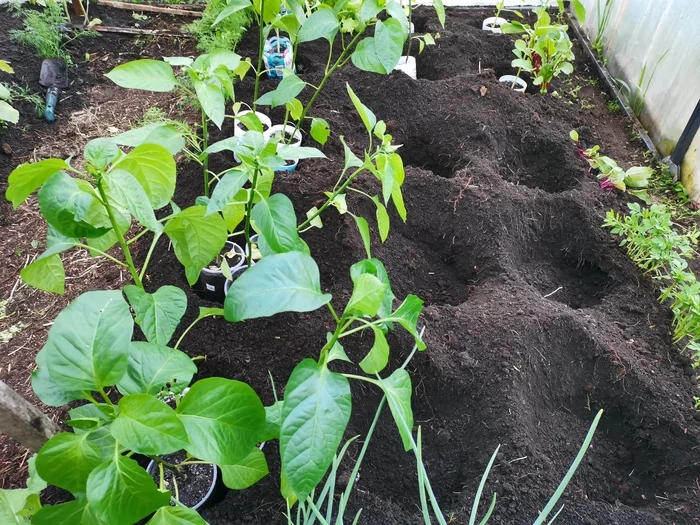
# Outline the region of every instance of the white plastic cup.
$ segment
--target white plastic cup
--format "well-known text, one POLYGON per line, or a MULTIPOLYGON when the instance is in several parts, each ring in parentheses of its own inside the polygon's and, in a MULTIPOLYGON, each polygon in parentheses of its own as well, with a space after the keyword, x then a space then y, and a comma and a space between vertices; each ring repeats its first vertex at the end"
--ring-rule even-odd
MULTIPOLYGON (((295 126, 287 124, 289 125, 277 125, 271 126, 265 133, 264 135, 267 141, 276 134, 284 131, 288 134, 293 135, 293 139, 289 146, 296 147, 300 147, 302 143, 302 134, 300 130, 297 130, 295 126)), ((299 161, 293 161, 292 164, 286 164, 274 169, 278 172, 289 172, 294 171, 297 167, 299 161)), ((284 137, 279 143, 283 143, 284 137)))
POLYGON ((514 90, 523 93, 525 93, 527 87, 527 83, 522 79, 513 75, 504 75, 499 78, 499 82, 507 84, 514 90), (515 86, 512 84, 515 83, 515 86))
POLYGON ((499 17, 490 17, 483 20, 482 26, 482 30, 487 31, 498 34, 502 33, 500 26, 508 22, 506 19, 499 17))
MULTIPOLYGON (((240 120, 234 118, 234 137, 242 137, 248 130, 240 120)), ((256 116, 258 117, 261 122, 263 126, 263 133, 265 133, 272 127, 272 123, 270 119, 264 114, 259 112, 255 112, 256 116)), ((238 113, 238 116, 242 116, 253 112, 250 110, 245 110, 238 113)), ((240 158, 234 153, 234 157, 237 162, 241 162, 240 158)))
POLYGON ((394 70, 403 72, 413 79, 417 79, 417 69, 416 58, 411 56, 407 57, 406 56, 402 56, 394 70))

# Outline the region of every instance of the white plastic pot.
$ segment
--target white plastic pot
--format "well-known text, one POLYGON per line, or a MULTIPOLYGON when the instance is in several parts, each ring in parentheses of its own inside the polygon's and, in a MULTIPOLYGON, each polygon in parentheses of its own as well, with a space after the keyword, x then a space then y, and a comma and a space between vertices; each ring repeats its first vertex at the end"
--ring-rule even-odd
MULTIPOLYGON (((238 119, 234 119, 234 137, 242 137, 248 130, 246 126, 238 119)), ((263 133, 265 133, 271 128, 272 124, 271 120, 265 114, 258 112, 254 112, 259 119, 262 124, 263 128, 263 133)), ((238 116, 242 116, 248 114, 253 112, 249 110, 245 110, 238 113, 238 116)), ((234 157, 237 162, 241 162, 235 153, 234 152, 234 157)))
POLYGON ((509 85, 513 89, 518 92, 525 93, 527 87, 527 83, 522 79, 513 75, 504 75, 499 78, 499 82, 509 85))
MULTIPOLYGON (((266 139, 268 140, 278 133, 286 132, 285 135, 293 135, 293 139, 289 145, 293 147, 300 147, 302 143, 302 134, 300 130, 297 130, 295 126, 287 124, 289 125, 275 125, 270 127, 264 134, 266 139)), ((296 170, 299 161, 289 161, 293 163, 276 168, 275 171, 282 172, 290 172, 296 170)), ((285 140, 284 136, 281 142, 285 140)))
POLYGON ((416 58, 411 56, 407 57, 406 56, 402 56, 394 70, 403 72, 413 79, 417 79, 417 71, 416 58))
POLYGON ((409 34, 414 34, 414 25, 411 21, 409 24, 409 34))
POLYGON ((506 19, 499 17, 490 17, 483 20, 482 26, 482 30, 492 32, 498 34, 502 33, 500 26, 508 22, 506 19))

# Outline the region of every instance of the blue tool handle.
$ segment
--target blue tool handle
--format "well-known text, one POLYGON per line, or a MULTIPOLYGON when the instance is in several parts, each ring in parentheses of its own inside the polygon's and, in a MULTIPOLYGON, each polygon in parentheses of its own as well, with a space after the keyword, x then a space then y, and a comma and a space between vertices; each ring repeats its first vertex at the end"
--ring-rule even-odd
POLYGON ((55 118, 55 108, 58 102, 59 94, 59 89, 55 87, 52 87, 47 90, 46 101, 46 108, 44 113, 46 120, 50 122, 54 122, 55 118))

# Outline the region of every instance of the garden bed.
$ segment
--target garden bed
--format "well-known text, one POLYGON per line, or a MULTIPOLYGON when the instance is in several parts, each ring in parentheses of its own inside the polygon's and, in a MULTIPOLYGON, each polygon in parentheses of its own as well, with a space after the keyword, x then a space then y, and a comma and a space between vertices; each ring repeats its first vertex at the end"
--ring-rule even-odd
MULTIPOLYGON (((346 94, 346 81, 387 126, 407 167, 403 190, 409 217, 405 225, 393 214, 390 238, 381 246, 373 224, 373 255, 385 262, 397 298, 413 293, 424 299, 427 351, 416 356, 409 366, 415 387, 413 399, 416 424, 423 427, 424 461, 442 509, 464 524, 484 467, 497 444, 502 446, 484 493, 500 495, 492 523, 531 523, 568 468, 598 408, 606 409, 593 443, 567 491, 559 524, 620 524, 693 523, 698 517, 700 418, 691 406, 698 389, 687 361, 670 342, 670 313, 658 305, 653 284, 643 277, 601 225, 606 209, 623 209, 627 196, 603 191, 568 139, 571 128, 626 167, 645 162, 624 117, 609 112, 593 67, 578 46, 572 86, 557 80, 553 86, 562 98, 512 92, 496 78, 510 72, 512 37, 484 33, 480 28, 486 12, 450 10, 445 31, 432 15, 417 14, 416 31, 440 31, 438 43, 418 57, 418 82, 398 73, 383 77, 347 67, 330 79, 312 113, 328 120, 333 134, 323 150, 331 161, 303 160, 296 172, 277 175, 274 190, 289 194, 300 217, 333 186, 344 163, 340 135, 358 152, 367 138, 346 94)), ((193 54, 193 43, 171 39, 150 40, 140 49, 132 37, 109 36, 80 43, 73 56, 91 53, 91 62, 80 64, 53 127, 32 118, 23 106, 21 127, 1 132, 0 140, 14 151, 11 159, 0 152, 0 174, 29 159, 35 146, 37 157, 76 155, 88 139, 123 129, 153 103, 174 112, 173 96, 122 90, 101 76, 115 65, 134 58, 193 54)), ((235 324, 205 319, 187 335, 182 350, 207 359, 199 364, 200 377, 215 375, 243 380, 254 386, 266 405, 273 401, 268 370, 280 390, 297 362, 316 354, 333 322, 325 309, 306 314, 287 314, 235 324)), ((420 515, 414 457, 404 451, 388 410, 379 423, 350 502, 353 509, 363 508, 361 523, 415 523, 420 515)), ((68 297, 57 299, 28 288, 15 290, 1 329, 26 316, 31 320, 6 346, 11 366, 1 377, 21 392, 51 321, 68 300, 86 289, 116 286, 127 277, 107 265, 107 274, 94 267, 92 279, 68 289, 68 297)), ((303 234, 321 270, 322 287, 342 304, 352 293, 349 265, 365 256, 362 242, 350 216, 324 214, 324 228, 303 234)), ((265 447, 271 474, 246 492, 229 492, 223 502, 201 513, 209 523, 284 523, 276 442, 265 447)), ((9 298, 34 238, 43 239, 32 205, 16 214, 4 203, 0 223, 4 235, 2 297, 9 298)), ((149 289, 170 283, 188 289, 184 273, 164 241, 155 250, 148 275, 149 289)), ((347 436, 366 433, 380 394, 367 389, 357 394, 347 436)), ((175 200, 180 207, 192 204, 201 191, 201 169, 198 165, 181 163, 175 200)), ((322 76, 327 44, 318 42, 301 46, 306 81, 317 84, 322 76)), ((36 84, 39 60, 30 59, 26 49, 8 46, 19 78, 36 84)), ((403 333, 389 335, 396 365, 408 355, 413 341, 403 333)), ((357 216, 374 217, 370 202, 350 194, 347 205, 357 216)), ((188 290, 189 310, 181 326, 186 327, 205 303, 188 290)), ((238 50, 243 56, 256 56, 257 37, 250 31, 238 50)), ((211 157, 214 172, 231 165, 230 152, 211 157)), ((252 100, 252 80, 237 84, 237 98, 252 100)), ((66 264, 70 275, 81 275, 94 261, 66 264)), ((368 173, 359 185, 377 191, 379 183, 368 173)), ((4 463, 20 452, 5 441, 4 463)), ((233 135, 230 121, 212 140, 233 135)), ((345 347, 351 359, 361 356, 350 343, 345 347)), ((7 37, 4 22, 0 22, 0 45, 7 37)), ((8 477, 5 486, 17 485, 19 478, 8 477)), ((348 456, 355 459, 359 447, 353 444, 348 456)), ((272 90, 273 82, 264 81, 262 91, 272 90)), ((110 26, 109 11, 99 15, 110 26)))

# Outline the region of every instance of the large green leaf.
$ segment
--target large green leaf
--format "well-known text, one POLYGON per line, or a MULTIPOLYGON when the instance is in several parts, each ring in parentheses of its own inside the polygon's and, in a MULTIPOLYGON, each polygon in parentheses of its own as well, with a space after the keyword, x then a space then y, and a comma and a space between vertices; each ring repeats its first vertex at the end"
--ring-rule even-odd
POLYGON ((112 138, 116 143, 123 146, 136 147, 146 143, 153 144, 158 144, 166 148, 173 156, 184 148, 186 142, 181 133, 175 126, 160 122, 155 122, 141 127, 129 130, 118 135, 112 138))
POLYGON ((120 155, 120 151, 115 140, 109 137, 99 137, 88 142, 84 150, 84 158, 93 166, 101 170, 105 168, 120 155))
POLYGON ((185 268, 186 276, 190 286, 196 282, 202 269, 210 264, 222 250, 228 237, 225 223, 220 214, 214 214, 206 215, 207 208, 203 206, 193 206, 180 212, 171 218, 167 223, 164 230, 172 242, 176 256, 185 268))
POLYGON ((38 194, 40 209, 47 222, 63 235, 76 238, 86 237, 91 238, 103 236, 110 228, 95 226, 86 220, 92 206, 102 206, 93 191, 89 191, 89 183, 71 177, 63 172, 58 172, 43 184, 38 194))
POLYGON ((55 254, 48 257, 38 259, 20 271, 20 275, 23 281, 33 287, 48 292, 59 294, 63 294, 65 290, 65 273, 63 264, 60 255, 55 254))
POLYGON ((145 59, 141 59, 122 64, 116 67, 105 75, 113 82, 121 87, 131 89, 135 89, 158 92, 169 92, 173 90, 177 83, 172 67, 167 63, 161 60, 145 59))
POLYGON ((408 295, 402 304, 398 307, 396 311, 386 318, 388 322, 397 322, 414 337, 419 350, 424 350, 426 346, 417 330, 417 323, 422 309, 423 301, 415 295, 408 295))
POLYGON ((376 206, 376 219, 381 241, 385 242, 388 236, 390 227, 390 219, 387 211, 385 206, 384 206, 376 195, 372 197, 372 199, 376 206))
POLYGON ((381 306, 387 291, 387 285, 370 273, 362 273, 354 282, 354 287, 352 295, 345 309, 346 313, 358 315, 362 316, 367 315, 371 317, 375 316, 381 306))
POLYGON ((60 171, 70 167, 63 159, 47 159, 36 163, 21 164, 10 173, 8 180, 8 188, 6 192, 6 197, 12 204, 15 209, 25 201, 29 195, 39 188, 54 175, 60 171))
POLYGON ((413 440, 412 436, 413 422, 413 415, 411 405, 411 400, 412 386, 410 376, 405 369, 400 368, 395 371, 386 379, 380 379, 380 383, 385 393, 394 419, 400 434, 405 450, 408 451, 413 448, 413 440))
POLYGON ((32 525, 102 525, 88 519, 92 517, 89 507, 86 501, 73 500, 69 502, 55 505, 45 506, 32 518, 32 525))
POLYGON ((206 114, 213 123, 220 129, 225 117, 225 97, 224 92, 219 84, 209 81, 194 80, 193 82, 198 101, 206 114))
MULTIPOLYGON (((353 104, 368 132, 371 133, 377 121, 374 113, 363 104, 351 88, 349 84, 346 83, 346 88, 353 104)), ((347 147, 346 149, 346 163, 345 170, 348 166, 347 153, 347 147)), ((356 165, 353 161, 351 164, 356 165)))
POLYGON ((112 457, 115 452, 115 440, 111 433, 109 425, 116 415, 116 411, 113 406, 105 404, 94 404, 90 403, 71 410, 69 412, 70 420, 66 423, 71 426, 76 434, 85 434, 88 443, 94 446, 99 452, 103 461, 112 457))
POLYGON ((378 58, 384 69, 388 72, 393 71, 400 59, 407 34, 402 27, 400 21, 390 18, 383 21, 379 20, 375 27, 374 41, 376 48, 376 53, 378 58))
POLYGON ((167 345, 180 322, 187 308, 187 297, 184 291, 177 287, 168 285, 160 287, 155 293, 150 294, 135 285, 126 285, 124 291, 135 314, 136 323, 140 326, 148 341, 161 345, 167 345))
POLYGON ((249 0, 229 0, 226 6, 221 11, 211 26, 215 26, 223 20, 233 14, 252 5, 249 0))
POLYGON ((129 172, 123 169, 113 169, 106 177, 107 184, 109 185, 111 195, 115 197, 118 203, 131 213, 138 221, 143 226, 149 230, 160 234, 163 229, 161 224, 156 218, 149 197, 140 182, 129 172))
POLYGON ((369 352, 362 361, 360 361, 359 365, 366 374, 374 375, 382 371, 388 363, 389 353, 390 349, 385 336, 381 329, 375 326, 371 326, 375 337, 373 345, 369 352))
POLYGON ((248 180, 248 172, 242 168, 233 168, 225 173, 220 179, 215 186, 210 199, 207 205, 206 215, 224 210, 239 193, 248 180))
POLYGON ((59 314, 49 332, 47 341, 36 361, 42 361, 48 369, 52 381, 59 387, 68 391, 86 390, 92 391, 116 384, 125 373, 127 365, 127 351, 133 330, 133 322, 128 305, 119 291, 91 291, 81 295, 59 314))
POLYGON ((364 37, 357 45, 351 57, 352 63, 359 69, 380 74, 386 74, 390 72, 384 66, 377 52, 376 37, 364 37))
POLYGON ((194 509, 178 506, 165 506, 158 509, 152 518, 145 525, 207 525, 207 523, 194 509))
POLYGON ((128 449, 147 455, 162 455, 172 453, 185 448, 188 443, 187 433, 183 424, 175 413, 168 405, 149 394, 133 394, 122 397, 119 401, 119 413, 116 419, 111 423, 111 432, 114 438, 128 449))
MULTIPOLYGON (((13 489, 15 490, 0 489, 0 522, 4 525, 30 525, 29 519, 21 516, 17 516, 17 513, 22 511, 32 494, 28 489, 13 489)), ((0 120, 2 116, 0 112, 0 120)))
POLYGON ((351 394, 348 380, 340 374, 331 371, 325 366, 321 366, 312 359, 305 359, 295 368, 290 377, 284 395, 280 441, 282 472, 293 491, 302 502, 320 482, 334 458, 351 414, 351 394))
POLYGON ((265 425, 265 411, 261 401, 253 389, 243 382, 221 378, 207 378, 194 383, 188 392, 182 399, 176 411, 185 426, 190 443, 185 449, 194 457, 221 465, 234 464, 248 455, 251 449, 258 441, 265 425))
POLYGON ((153 209, 160 209, 169 203, 173 196, 176 182, 176 164, 170 152, 160 144, 142 144, 134 149, 113 166, 127 171, 134 176, 144 189, 153 209))
POLYGON ((395 297, 392 291, 388 274, 382 262, 378 259, 373 258, 369 258, 364 260, 359 261, 351 266, 350 271, 351 279, 355 284, 362 274, 370 274, 376 277, 387 286, 385 294, 381 306, 377 312, 380 318, 388 317, 392 313, 393 307, 393 302, 395 297))
POLYGON ((306 83, 302 80, 290 70, 285 70, 283 78, 274 90, 267 93, 258 98, 257 105, 269 105, 273 108, 287 103, 295 99, 304 88, 306 83))
POLYGON ((267 464, 264 453, 255 445, 249 454, 235 464, 221 466, 224 484, 229 488, 235 490, 243 490, 255 484, 269 473, 267 464))
POLYGON ((317 10, 305 21, 298 34, 298 42, 305 42, 312 41, 320 38, 324 38, 330 42, 334 39, 340 27, 340 23, 333 10, 323 6, 317 10))
POLYGON ((300 238, 297 229, 297 221, 292 202, 286 195, 278 193, 260 201, 252 208, 251 217, 255 224, 256 229, 263 237, 268 247, 275 253, 284 253, 294 251, 309 253, 309 249, 305 242, 300 238))
POLYGON ((247 319, 272 316, 278 313, 291 311, 298 312, 312 311, 328 303, 331 298, 331 294, 323 294, 320 287, 320 277, 318 268, 315 262, 309 255, 299 252, 290 252, 266 256, 254 266, 248 269, 234 281, 225 300, 225 316, 228 321, 235 322, 247 319))
POLYGON ((132 525, 139 520, 147 516, 161 506, 168 505, 170 498, 170 491, 163 492, 159 491, 152 477, 132 459, 124 456, 118 456, 99 465, 90 475, 88 479, 86 496, 89 503, 101 520, 110 525, 132 525))
POLYGON ((147 342, 130 342, 128 364, 126 373, 117 384, 119 391, 123 394, 132 394, 141 393, 156 395, 161 391, 177 393, 181 393, 189 384, 197 369, 193 361, 181 351, 147 342))
POLYGON ((36 464, 37 472, 47 483, 67 490, 74 494, 84 493, 88 477, 93 470, 103 461, 99 451, 93 444, 89 442, 86 434, 60 433, 50 438, 42 447, 37 455, 36 464))
POLYGON ((19 120, 19 112, 6 101, 4 100, 0 100, 0 121, 8 122, 12 124, 16 124, 19 120))
POLYGON ((40 400, 46 405, 56 407, 62 406, 71 401, 85 398, 83 392, 76 390, 71 391, 60 387, 54 382, 49 373, 49 369, 45 359, 46 354, 39 352, 36 357, 37 370, 32 373, 31 377, 32 389, 40 400))

